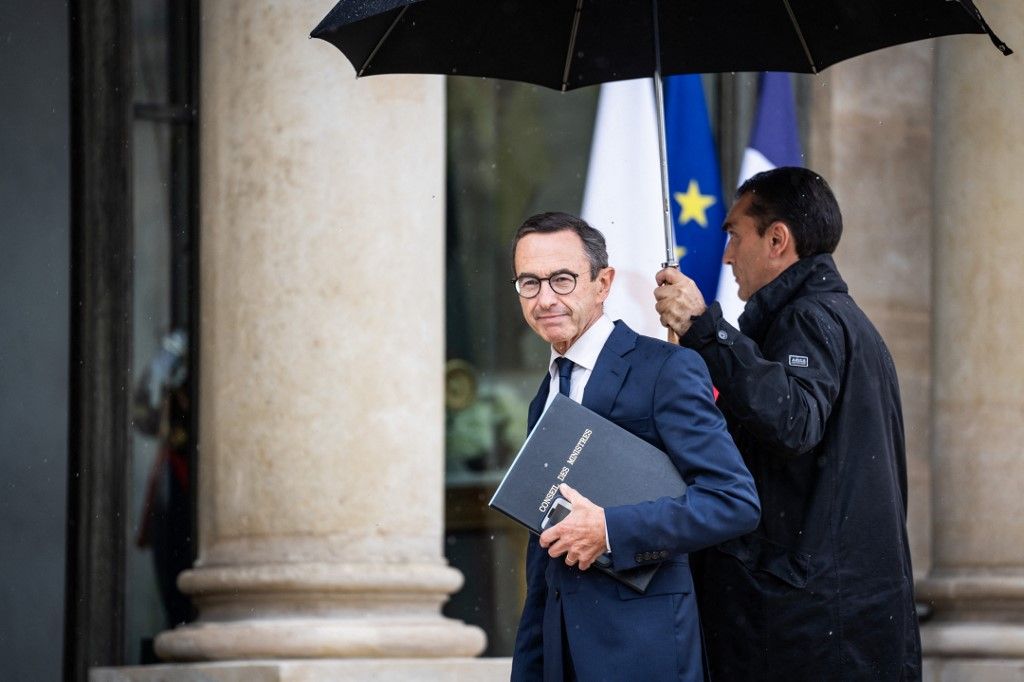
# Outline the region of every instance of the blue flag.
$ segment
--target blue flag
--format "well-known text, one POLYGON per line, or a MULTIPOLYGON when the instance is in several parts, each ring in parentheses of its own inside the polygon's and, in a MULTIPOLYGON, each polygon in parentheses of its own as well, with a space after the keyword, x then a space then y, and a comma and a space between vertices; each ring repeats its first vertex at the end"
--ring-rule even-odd
POLYGON ((677 253, 681 271, 695 281, 707 301, 714 300, 718 286, 725 235, 721 229, 727 208, 722 199, 718 158, 711 132, 700 74, 671 76, 664 81, 667 158, 669 178, 670 206, 674 223, 677 253))

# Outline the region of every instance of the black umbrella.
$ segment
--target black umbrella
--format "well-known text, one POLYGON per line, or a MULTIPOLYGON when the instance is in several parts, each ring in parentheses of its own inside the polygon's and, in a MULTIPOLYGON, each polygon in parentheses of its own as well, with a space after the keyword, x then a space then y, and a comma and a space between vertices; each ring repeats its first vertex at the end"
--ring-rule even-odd
POLYGON ((950 34, 985 33, 1005 55, 1012 52, 991 30, 971 0, 645 0, 341 0, 310 35, 336 45, 355 67, 358 77, 390 73, 420 73, 480 76, 513 80, 564 90, 612 81, 653 76, 659 119, 667 264, 675 265, 675 246, 668 199, 661 75, 747 71, 782 71, 814 73, 847 58, 897 44, 950 34))

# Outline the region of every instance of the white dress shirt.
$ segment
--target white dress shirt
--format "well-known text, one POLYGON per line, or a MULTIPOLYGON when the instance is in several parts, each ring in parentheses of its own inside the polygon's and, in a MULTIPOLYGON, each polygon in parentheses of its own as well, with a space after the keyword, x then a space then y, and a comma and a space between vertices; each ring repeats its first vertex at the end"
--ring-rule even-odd
MULTIPOLYGON (((574 363, 571 378, 569 398, 581 404, 586 385, 592 373, 598 357, 614 328, 614 324, 607 315, 602 314, 566 352, 565 356, 574 363)), ((561 356, 552 346, 549 364, 549 390, 544 410, 549 406, 559 392, 559 375, 556 360, 561 356)))

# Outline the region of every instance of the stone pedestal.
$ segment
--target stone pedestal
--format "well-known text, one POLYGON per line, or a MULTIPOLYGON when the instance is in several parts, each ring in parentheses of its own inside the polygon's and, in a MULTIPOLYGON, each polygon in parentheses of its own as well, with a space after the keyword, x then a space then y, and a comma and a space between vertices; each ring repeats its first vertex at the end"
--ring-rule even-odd
MULTIPOLYGON (((1024 151, 1024 131, 1019 114, 1024 104, 1020 56, 1003 57, 983 38, 969 36, 943 39, 938 48, 936 76, 934 302, 933 566, 929 578, 918 583, 918 598, 933 606, 936 616, 921 630, 931 680, 1019 680, 1024 658, 1024 380, 1024 355, 1021 351, 1024 317, 1021 293, 1024 288, 1024 238, 1019 227, 1024 206, 1019 164, 1024 151)), ((1024 47, 1024 5, 990 2, 978 5, 1003 39, 1016 48, 1024 47)))
POLYGON ((462 583, 462 576, 447 565, 442 553, 443 507, 444 85, 439 77, 385 77, 356 81, 351 66, 335 48, 306 36, 332 3, 213 0, 203 3, 201 146, 202 197, 199 481, 200 553, 194 568, 180 576, 179 584, 199 608, 199 621, 161 634, 154 643, 159 656, 170 661, 312 658, 452 658, 478 655, 486 645, 483 631, 440 616, 440 606, 462 583))
POLYGON ((95 669, 90 672, 89 682, 368 682, 508 682, 511 670, 510 659, 432 659, 428 660, 378 659, 374 660, 300 660, 282 661, 266 660, 145 666, 115 669, 95 669))

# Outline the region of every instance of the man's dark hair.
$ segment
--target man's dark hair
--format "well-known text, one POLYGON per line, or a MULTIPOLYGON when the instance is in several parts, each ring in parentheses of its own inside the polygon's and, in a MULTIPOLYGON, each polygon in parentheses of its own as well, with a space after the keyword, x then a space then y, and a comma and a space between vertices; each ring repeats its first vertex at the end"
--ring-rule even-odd
POLYGON ((758 234, 763 236, 769 226, 776 221, 785 223, 793 234, 797 253, 800 258, 834 252, 840 240, 842 232, 842 216, 834 194, 825 180, 818 174, 808 169, 799 167, 781 167, 759 173, 746 180, 736 191, 736 200, 747 194, 751 199, 747 213, 758 221, 758 234))
POLYGON ((557 212, 547 212, 532 216, 524 221, 517 230, 513 239, 511 252, 513 272, 515 275, 515 256, 518 243, 526 235, 534 233, 553 233, 563 231, 571 231, 578 235, 583 243, 585 253, 590 264, 590 274, 591 280, 595 279, 601 270, 609 266, 606 243, 603 234, 580 218, 567 213, 557 212))

